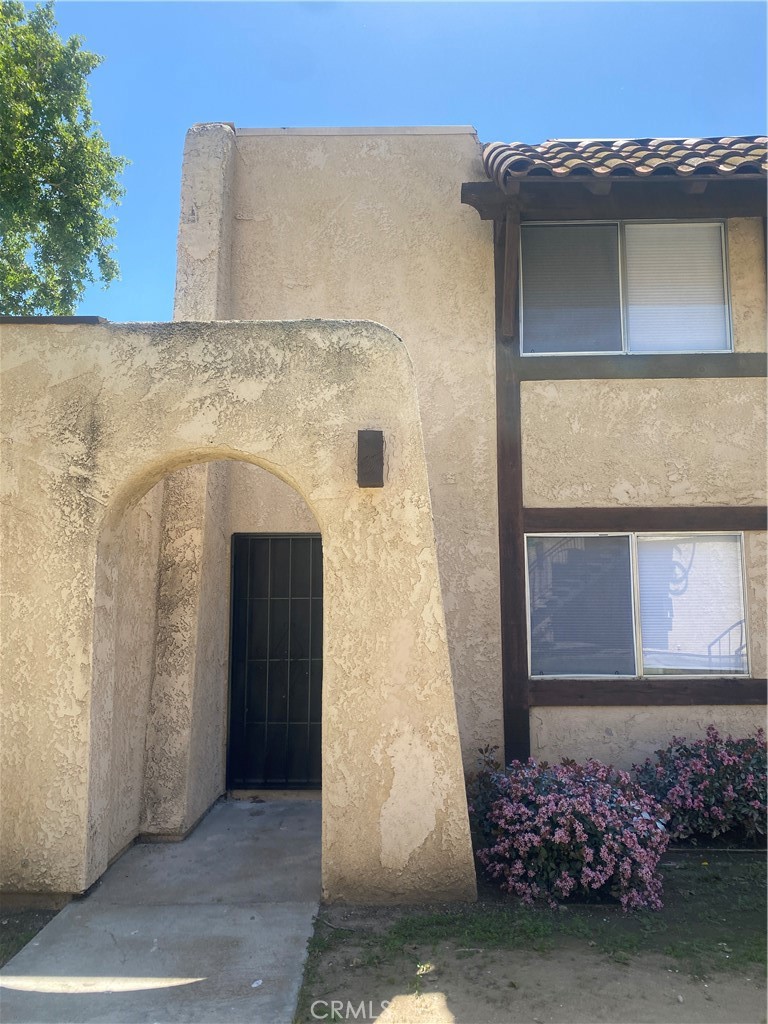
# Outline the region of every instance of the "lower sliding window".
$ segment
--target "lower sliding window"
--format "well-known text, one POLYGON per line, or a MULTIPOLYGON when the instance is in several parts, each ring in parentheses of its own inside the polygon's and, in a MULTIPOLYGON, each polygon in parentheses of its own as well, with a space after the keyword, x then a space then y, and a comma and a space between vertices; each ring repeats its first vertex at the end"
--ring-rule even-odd
POLYGON ((530 535, 526 537, 529 641, 529 670, 531 676, 568 676, 741 675, 749 673, 744 591, 743 541, 740 533, 667 534, 530 535))

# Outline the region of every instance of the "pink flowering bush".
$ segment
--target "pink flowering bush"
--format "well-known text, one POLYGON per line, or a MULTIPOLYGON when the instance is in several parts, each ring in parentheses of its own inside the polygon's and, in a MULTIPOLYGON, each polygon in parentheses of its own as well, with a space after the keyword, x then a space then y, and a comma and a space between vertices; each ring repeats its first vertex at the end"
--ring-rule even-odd
POLYGON ((669 840, 658 803, 626 774, 592 759, 581 765, 568 760, 557 766, 515 761, 502 771, 494 765, 487 750, 471 791, 471 813, 479 860, 490 877, 498 881, 502 889, 529 904, 540 898, 552 904, 569 897, 609 896, 619 900, 624 910, 661 907, 662 881, 656 868, 669 840))
POLYGON ((710 725, 705 738, 689 742, 676 736, 666 748, 656 751, 656 761, 648 760, 634 768, 638 782, 660 802, 670 816, 669 829, 672 838, 681 839, 716 836, 727 833, 736 841, 754 841, 766 835, 766 739, 762 729, 753 737, 738 739, 720 736, 715 727, 710 725))

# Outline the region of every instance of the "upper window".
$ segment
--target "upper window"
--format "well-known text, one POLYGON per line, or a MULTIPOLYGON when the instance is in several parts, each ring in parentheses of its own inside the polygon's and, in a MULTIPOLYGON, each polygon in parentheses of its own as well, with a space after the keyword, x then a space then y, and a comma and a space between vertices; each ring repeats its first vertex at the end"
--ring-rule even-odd
POLYGON ((724 351, 731 348, 725 274, 723 225, 719 222, 612 222, 583 224, 522 224, 521 229, 521 334, 523 354, 619 353, 663 353, 724 351))
POLYGON ((599 535, 527 536, 530 676, 646 676, 664 674, 692 675, 709 674, 725 675, 746 674, 748 667, 740 534, 682 534, 677 536, 607 534, 599 535))

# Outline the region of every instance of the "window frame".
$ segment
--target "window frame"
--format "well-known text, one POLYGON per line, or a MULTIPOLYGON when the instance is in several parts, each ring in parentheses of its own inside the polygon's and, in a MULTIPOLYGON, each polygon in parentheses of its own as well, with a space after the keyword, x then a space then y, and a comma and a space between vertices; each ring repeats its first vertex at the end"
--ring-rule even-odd
POLYGON ((545 533, 533 531, 523 533, 525 557, 525 602, 528 682, 539 680, 568 679, 578 680, 589 679, 612 679, 624 681, 733 679, 737 680, 753 678, 751 660, 750 627, 745 555, 745 539, 743 530, 725 530, 711 531, 700 530, 691 532, 616 531, 545 533), (578 673, 532 674, 531 613, 531 598, 529 572, 528 539, 573 539, 595 537, 625 537, 629 539, 632 619, 636 673, 631 675, 614 673, 578 673), (696 673, 670 672, 644 673, 640 608, 640 586, 637 548, 639 539, 670 540, 703 537, 734 537, 738 538, 741 600, 743 609, 746 668, 744 672, 700 672, 696 673))
POLYGON ((568 220, 534 220, 521 222, 518 245, 518 351, 521 358, 562 357, 628 356, 701 355, 726 354, 734 353, 734 335, 733 331, 727 222, 726 218, 692 218, 683 220, 656 218, 608 218, 602 219, 568 220), (718 226, 720 230, 720 247, 722 268, 726 334, 727 346, 721 349, 663 349, 652 352, 644 351, 640 352, 632 351, 629 346, 627 295, 627 276, 625 231, 626 225, 645 225, 656 224, 687 226, 694 224, 718 226), (615 225, 617 229, 618 281, 618 294, 621 330, 621 349, 581 351, 558 351, 524 352, 524 271, 523 228, 532 227, 594 226, 592 225, 615 225))

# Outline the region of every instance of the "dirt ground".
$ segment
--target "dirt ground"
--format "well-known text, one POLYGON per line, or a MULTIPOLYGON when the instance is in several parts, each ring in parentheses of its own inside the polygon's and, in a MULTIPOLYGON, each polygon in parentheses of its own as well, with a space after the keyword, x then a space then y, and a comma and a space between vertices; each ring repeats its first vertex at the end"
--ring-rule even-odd
POLYGON ((475 906, 442 905, 428 908, 322 907, 311 944, 296 1022, 357 1020, 385 1024, 620 1024, 763 1024, 766 1020, 765 957, 765 860, 759 855, 718 853, 677 858, 665 866, 665 909, 659 912, 626 915, 615 905, 569 904, 559 910, 527 909, 486 889, 475 906))
POLYGON ((0 968, 32 939, 55 915, 58 911, 54 909, 44 909, 33 907, 5 907, 0 901, 0 968))

